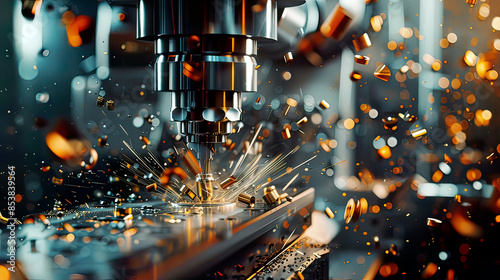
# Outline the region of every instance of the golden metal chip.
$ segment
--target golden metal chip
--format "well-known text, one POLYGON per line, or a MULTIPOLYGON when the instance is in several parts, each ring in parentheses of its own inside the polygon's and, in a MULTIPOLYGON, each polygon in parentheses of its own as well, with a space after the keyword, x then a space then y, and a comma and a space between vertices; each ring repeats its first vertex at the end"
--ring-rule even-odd
POLYGON ((297 120, 297 124, 299 127, 308 122, 308 118, 306 117, 304 117, 298 121, 297 120))
POLYGON ((286 64, 291 64, 293 61, 293 54, 290 52, 286 53, 284 56, 284 60, 286 64))
POLYGON ((326 207, 325 212, 330 219, 333 219, 335 215, 334 214, 332 210, 328 207, 326 207))
POLYGON ((353 217, 354 211, 356 207, 354 199, 350 198, 348 202, 347 202, 344 214, 344 219, 346 223, 349 223, 353 217))
POLYGON ((374 73, 374 76, 382 80, 387 82, 389 79, 391 75, 391 73, 389 69, 385 64, 380 64, 376 69, 374 73))
POLYGON ((226 189, 228 188, 232 185, 237 182, 235 177, 234 176, 230 176, 230 177, 221 182, 220 186, 221 186, 222 189, 226 189))
POLYGON ((342 38, 352 18, 348 12, 338 4, 335 7, 321 26, 320 29, 321 34, 326 37, 330 37, 336 40, 338 40, 342 38))
POLYGON ((358 71, 353 71, 350 75, 350 77, 351 81, 355 82, 359 81, 362 77, 361 73, 357 72, 358 71))
POLYGON ((370 57, 359 55, 355 55, 354 57, 354 61, 359 64, 366 65, 369 63, 370 59, 370 57))
POLYGON ((282 131, 282 135, 285 140, 288 139, 292 138, 291 137, 291 133, 289 128, 288 127, 286 128, 282 131))
POLYGON ((366 48, 371 46, 371 41, 367 33, 364 33, 364 34, 357 38, 353 40, 352 41, 354 47, 357 52, 358 50, 358 52, 366 48))
POLYGON ((322 100, 319 104, 319 106, 323 109, 328 109, 330 106, 328 102, 324 100, 322 100))
POLYGON ((362 198, 358 201, 360 202, 361 214, 365 214, 368 210, 368 203, 366 199, 367 198, 362 198))
POLYGON ((240 193, 238 197, 238 201, 243 203, 249 206, 250 207, 254 207, 255 205, 255 197, 245 193, 240 193))
POLYGON ((434 218, 427 218, 427 225, 433 227, 437 227, 441 225, 442 223, 442 221, 434 218))

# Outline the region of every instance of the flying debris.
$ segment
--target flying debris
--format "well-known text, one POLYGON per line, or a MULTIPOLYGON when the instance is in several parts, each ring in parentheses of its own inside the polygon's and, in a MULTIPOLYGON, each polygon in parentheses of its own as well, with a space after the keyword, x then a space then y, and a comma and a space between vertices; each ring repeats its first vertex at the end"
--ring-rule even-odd
POLYGON ((380 64, 376 69, 374 73, 374 76, 383 81, 387 82, 391 76, 391 73, 388 67, 384 64, 380 64))

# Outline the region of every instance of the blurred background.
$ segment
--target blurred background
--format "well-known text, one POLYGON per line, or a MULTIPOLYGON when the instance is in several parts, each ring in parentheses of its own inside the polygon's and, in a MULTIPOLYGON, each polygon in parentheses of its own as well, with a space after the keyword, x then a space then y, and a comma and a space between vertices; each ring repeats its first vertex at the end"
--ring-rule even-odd
MULTIPOLYGON (((266 132, 258 140, 253 152, 270 158, 301 146, 288 160, 287 166, 293 167, 317 155, 312 161, 299 169, 299 175, 290 188, 315 188, 315 208, 322 212, 328 207, 334 211, 329 278, 334 279, 361 279, 376 262, 376 279, 471 279, 488 279, 498 271, 500 259, 494 252, 499 249, 500 179, 498 156, 500 152, 500 91, 497 79, 500 45, 500 0, 343 1, 309 0, 304 4, 279 10, 278 42, 260 44, 257 57, 258 92, 242 94, 242 121, 237 124, 238 132, 228 137, 239 147, 250 141, 256 126, 261 125, 266 132), (344 210, 350 198, 368 200, 368 211, 356 224, 344 222, 344 210), (324 27, 338 4, 351 20, 334 39, 324 27), (307 116, 307 124, 296 123, 307 116)), ((17 0, 2 2, 0 12, 0 103, 2 138, 0 142, 2 189, 6 189, 8 165, 16 166, 17 213, 20 217, 53 209, 55 201, 60 201, 65 209, 100 199, 109 191, 127 196, 134 193, 144 200, 155 199, 142 188, 112 179, 121 174, 120 161, 131 154, 122 141, 132 143, 138 153, 152 152, 164 163, 172 157, 174 142, 181 140, 177 124, 170 121, 170 93, 154 91, 154 44, 136 40, 136 1, 17 0), (78 139, 75 149, 80 145, 94 149, 99 156, 80 155, 76 158, 58 153, 46 138, 53 131, 64 132, 67 139, 78 139), (99 97, 113 101, 114 110, 96 105, 99 97), (146 137, 151 142, 146 150, 140 137, 146 137), (82 160, 91 166, 79 166, 82 160), (98 144, 105 138, 108 145, 98 144)), ((227 147, 219 145, 212 167, 216 173, 227 174, 232 155, 227 147)), ((5 217, 6 203, 1 203, 1 212, 5 217)), ((288 178, 276 183, 285 186, 288 178)))

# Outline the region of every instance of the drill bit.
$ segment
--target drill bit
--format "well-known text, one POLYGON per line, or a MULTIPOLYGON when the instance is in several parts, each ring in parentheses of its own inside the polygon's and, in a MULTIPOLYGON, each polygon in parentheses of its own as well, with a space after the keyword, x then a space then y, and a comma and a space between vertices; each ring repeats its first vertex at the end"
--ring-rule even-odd
POLYGON ((211 162, 214 150, 213 143, 201 143, 199 144, 195 143, 189 143, 197 153, 197 157, 199 162, 200 162, 201 172, 196 175, 196 185, 198 193, 198 196, 201 202, 210 202, 213 196, 213 192, 214 188, 217 188, 216 183, 212 175, 211 170, 211 162))

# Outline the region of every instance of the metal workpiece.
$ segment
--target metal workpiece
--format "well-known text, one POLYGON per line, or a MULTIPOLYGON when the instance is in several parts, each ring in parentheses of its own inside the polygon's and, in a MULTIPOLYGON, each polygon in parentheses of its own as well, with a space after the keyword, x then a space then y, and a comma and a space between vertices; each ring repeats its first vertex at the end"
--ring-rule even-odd
POLYGON ((237 264, 242 264, 245 268, 240 274, 250 274, 259 256, 264 258, 264 252, 275 253, 301 235, 304 227, 310 226, 311 220, 302 216, 312 212, 314 199, 314 189, 309 189, 297 195, 293 203, 287 202, 266 211, 264 205, 258 203, 254 209, 236 207, 235 203, 180 203, 167 205, 162 201, 143 203, 125 203, 121 206, 131 210, 131 219, 113 216, 114 207, 81 207, 73 214, 60 218, 47 216, 47 222, 50 226, 40 222, 24 225, 18 232, 32 242, 20 242, 17 257, 20 263, 29 265, 21 266, 28 279, 38 278, 45 279, 69 279, 71 275, 80 274, 92 279, 175 279, 184 278, 201 279, 219 264, 228 269, 226 274, 233 275, 239 273, 234 270, 237 264), (54 256, 59 255, 68 261, 63 269, 54 270, 50 275, 38 273, 45 270, 46 262, 32 260, 40 257, 40 252, 31 250, 34 244, 47 255, 54 256), (247 257, 251 254, 256 255, 252 260, 247 257), (56 239, 49 238, 56 235, 61 236, 56 239), (293 227, 287 225, 298 225, 293 227))
MULTIPOLYGON (((304 229, 311 225, 310 213, 313 211, 314 189, 310 188, 297 195, 297 199, 293 202, 287 202, 266 211, 250 220, 233 227, 231 238, 215 244, 206 252, 212 256, 217 256, 216 261, 212 260, 212 264, 218 261, 219 265, 212 265, 212 267, 208 272, 214 273, 218 271, 222 272, 228 276, 233 276, 238 275, 242 279, 246 279, 243 275, 247 276, 254 273, 254 268, 259 267, 259 264, 270 261, 285 250, 302 235, 304 229), (224 246, 226 249, 222 255, 218 255, 219 250, 224 250, 224 246), (241 267, 241 271, 236 270, 239 264, 241 267), (237 254, 232 255, 233 252, 237 252, 237 254), (297 225, 293 227, 287 225, 297 225)), ((243 218, 244 215, 252 215, 257 212, 261 211, 262 204, 256 204, 255 209, 247 209, 241 212, 237 215, 230 216, 229 220, 236 218, 235 222, 243 218)), ((192 265, 186 263, 187 266, 192 265)))
POLYGON ((330 250, 326 244, 320 244, 315 240, 305 236, 301 236, 289 244, 274 256, 270 258, 263 264, 259 267, 253 269, 257 272, 244 279, 285 279, 289 280, 308 279, 324 280, 329 279, 328 275, 329 271, 329 256, 330 250))

